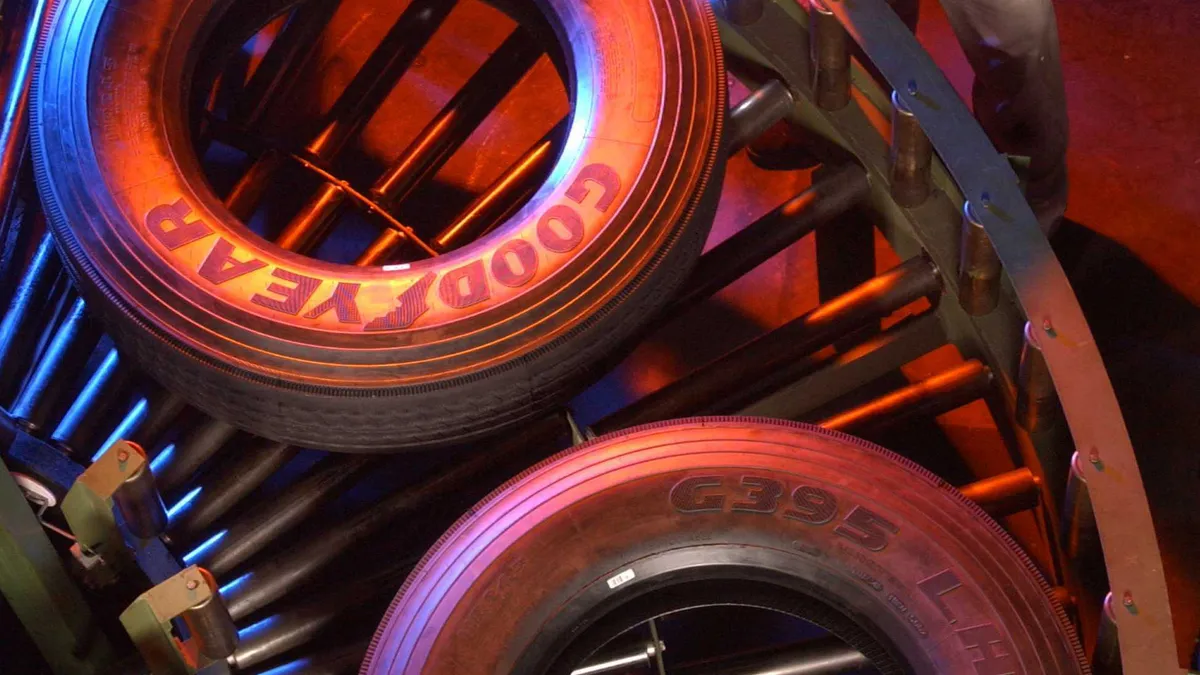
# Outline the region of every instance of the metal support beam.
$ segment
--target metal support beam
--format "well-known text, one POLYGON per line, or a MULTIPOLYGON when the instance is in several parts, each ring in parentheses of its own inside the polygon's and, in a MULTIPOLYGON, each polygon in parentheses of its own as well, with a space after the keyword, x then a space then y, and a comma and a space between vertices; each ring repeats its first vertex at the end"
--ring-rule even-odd
POLYGON ((762 389, 781 384, 773 377, 802 358, 848 334, 920 298, 935 295, 940 291, 940 280, 936 271, 925 258, 919 257, 908 261, 860 286, 854 290, 797 318, 609 416, 594 425, 598 435, 643 423, 671 418, 686 414, 701 414, 732 411, 765 394, 762 389))
POLYGON ((1036 508, 1040 501, 1040 480, 1027 468, 1021 468, 974 482, 959 489, 962 494, 978 504, 994 518, 1000 518, 1031 509, 1036 508))
POLYGON ((111 646, 95 621, 90 608, 62 565, 56 551, 9 471, 0 462, 0 591, 23 624, 44 658, 56 675, 89 675, 107 671, 113 659, 111 646))
POLYGON ((172 514, 170 528, 173 536, 186 540, 193 538, 246 497, 280 468, 296 455, 297 449, 286 444, 257 439, 247 447, 238 448, 234 457, 204 477, 203 486, 192 502, 179 513, 172 514))
POLYGON ((731 111, 728 122, 728 131, 725 138, 728 152, 732 154, 745 147, 777 123, 790 114, 795 103, 790 92, 780 80, 771 80, 752 92, 731 111))
POLYGON ((63 400, 68 389, 78 378, 100 337, 99 327, 88 317, 83 300, 76 297, 24 386, 14 402, 10 412, 18 420, 31 432, 38 431, 55 420, 70 400, 63 400))
POLYGON ((916 416, 936 416, 957 408, 981 397, 987 392, 992 379, 989 369, 978 361, 969 361, 961 365, 885 395, 877 399, 819 422, 821 427, 862 435, 868 435, 916 416))

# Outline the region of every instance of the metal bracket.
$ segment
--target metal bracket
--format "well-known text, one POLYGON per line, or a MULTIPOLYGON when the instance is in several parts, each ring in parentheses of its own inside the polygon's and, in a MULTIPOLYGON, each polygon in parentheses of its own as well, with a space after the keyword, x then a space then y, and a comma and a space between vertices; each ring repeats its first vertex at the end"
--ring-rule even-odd
POLYGON ((191 566, 140 595, 120 616, 120 620, 154 675, 192 674, 212 663, 223 660, 234 652, 237 644, 237 632, 232 619, 219 594, 215 579, 208 571, 196 566, 191 566), (181 640, 172 629, 174 619, 182 619, 191 635, 181 640))

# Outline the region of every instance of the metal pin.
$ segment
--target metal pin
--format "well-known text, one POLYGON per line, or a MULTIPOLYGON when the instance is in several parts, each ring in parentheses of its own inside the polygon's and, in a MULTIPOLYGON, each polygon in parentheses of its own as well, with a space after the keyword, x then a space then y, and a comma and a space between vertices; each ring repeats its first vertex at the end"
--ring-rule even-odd
POLYGON ((811 58, 813 66, 813 86, 814 98, 820 108, 831 111, 840 110, 850 102, 850 38, 836 15, 830 11, 823 0, 810 0, 810 10, 811 58))
POLYGON ((1040 346, 1038 342, 1039 338, 1032 324, 1026 323, 1024 331, 1024 345, 1021 353, 1018 376, 1018 386, 1016 406, 1017 421, 1025 430, 1031 433, 1041 432, 1053 426, 1058 416, 1059 404, 1055 386, 1040 346))
POLYGON ((915 115, 899 96, 898 92, 892 91, 892 138, 890 156, 891 164, 890 177, 892 198, 901 206, 912 208, 924 203, 932 191, 931 173, 932 161, 932 146, 915 115))
POLYGON ((970 315, 979 316, 989 313, 998 306, 1002 265, 983 226, 979 221, 972 204, 968 202, 963 206, 962 230, 960 250, 958 281, 960 303, 970 315))
POLYGON ((1099 551, 1100 541, 1093 506, 1091 501, 1084 470, 1084 463, 1078 452, 1072 454, 1069 477, 1063 504, 1063 521, 1061 529, 1064 552, 1069 559, 1080 561, 1084 560, 1099 551))
POLYGON ((785 118, 794 106, 794 99, 785 84, 779 80, 771 80, 751 93, 736 106, 730 114, 728 131, 726 136, 728 151, 733 153, 748 145, 777 123, 785 118))

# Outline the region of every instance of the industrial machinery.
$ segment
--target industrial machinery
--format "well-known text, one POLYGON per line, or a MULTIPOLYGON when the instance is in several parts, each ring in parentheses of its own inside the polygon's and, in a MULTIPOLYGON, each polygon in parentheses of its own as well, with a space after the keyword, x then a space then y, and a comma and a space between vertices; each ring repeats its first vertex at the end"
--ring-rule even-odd
MULTIPOLYGON (((1069 655, 1080 672, 1154 674, 1186 672, 1143 485, 1112 389, 1072 291, 1020 191, 1021 158, 999 155, 931 59, 882 0, 727 0, 711 9, 697 0, 532 3, 416 0, 369 12, 322 0, 217 3, 5 0, 0 255, 0 402, 4 407, 0 481, 0 590, 33 643, 0 646, 3 672, 351 673, 388 635, 369 638, 410 570, 455 520, 496 487, 568 446, 619 447, 631 427, 692 416, 730 414, 801 421, 876 441, 907 457, 909 474, 950 496, 946 481, 1005 526, 1028 566, 1013 573, 1048 581, 1046 607, 1064 608, 1087 653, 1069 655), (817 306, 629 404, 585 416, 569 398, 655 329, 686 320, 712 296, 805 237, 815 241, 817 306), (812 181, 699 256, 712 214, 737 185, 809 167, 812 181), (500 154, 458 194, 431 188, 461 152, 482 148, 478 133, 507 108, 544 121, 517 150, 500 154), (395 92, 412 126, 386 167, 343 160, 395 92), (913 434, 964 404, 985 405, 992 435, 967 447, 913 434), (457 51, 474 55, 451 92, 417 106, 406 74, 430 75, 457 51), (333 96, 312 83, 317 47, 357 51, 333 96), (534 288, 552 287, 555 309, 486 322, 534 288), (596 306, 515 347, 508 336, 535 331, 581 298, 596 306), (630 150, 599 132, 626 95, 630 150), (669 214, 609 229, 604 214, 649 206, 669 214), (904 367, 937 352, 941 369, 914 382, 897 377, 904 367), (525 107, 514 101, 538 67, 546 88, 525 107), (666 76, 622 52, 658 47, 666 76), (437 40, 454 34, 501 33, 489 47, 437 40), (407 370, 409 361, 444 360, 453 377, 407 370), (138 86, 156 81, 176 104, 155 107, 138 86), (333 31, 351 24, 380 37, 364 46, 333 31), (576 264, 588 267, 560 286, 541 282, 576 264), (394 337, 358 343, 341 324, 394 337), (749 94, 726 106, 726 74, 749 94), (726 162, 743 152, 759 166, 727 172, 726 162), (471 254, 488 251, 483 293, 471 254), (644 97, 676 106, 638 109, 644 97), (608 65, 588 71, 589 53, 608 65), (220 295, 235 286, 245 303, 220 295)), ((754 643, 754 652, 692 659, 666 635, 672 621, 712 621, 712 610, 756 603, 736 595, 652 608, 559 667, 573 673, 892 672, 870 650, 826 636, 754 643)), ((980 648, 975 671, 1009 672, 980 648)), ((764 621, 729 609, 723 624, 764 621)), ((975 634, 968 650, 1001 643, 975 634)))

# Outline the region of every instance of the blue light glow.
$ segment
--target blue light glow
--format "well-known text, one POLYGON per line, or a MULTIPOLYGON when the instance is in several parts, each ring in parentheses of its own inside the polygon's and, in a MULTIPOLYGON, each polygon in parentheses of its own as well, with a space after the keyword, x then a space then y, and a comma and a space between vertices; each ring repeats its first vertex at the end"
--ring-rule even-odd
POLYGON ((220 587, 218 592, 222 595, 225 595, 233 591, 251 577, 253 574, 248 572, 220 587))
POLYGON ((152 473, 157 474, 168 464, 175 449, 175 444, 169 444, 162 449, 159 453, 150 463, 150 468, 152 473))
POLYGON ((111 446, 115 443, 123 439, 136 428, 141 421, 145 414, 148 404, 147 399, 143 398, 138 401, 101 446, 97 452, 92 458, 93 463, 111 446))
POLYGON ((227 530, 222 530, 211 537, 183 556, 182 559, 185 564, 190 565, 198 558, 203 556, 206 552, 213 548, 217 543, 227 535, 227 530))
POLYGON ((239 640, 243 639, 269 627, 278 621, 278 614, 261 620, 244 628, 238 630, 238 636, 239 640))
POLYGON ((89 379, 53 433, 52 438, 58 441, 66 441, 73 435, 80 422, 87 411, 93 404, 98 392, 116 369, 119 359, 116 349, 111 349, 96 370, 89 379))
POLYGON ((259 675, 289 675, 305 668, 312 662, 307 658, 304 658, 286 663, 266 671, 262 671, 259 675))
POLYGON ((167 510, 168 520, 173 520, 175 516, 185 510, 189 504, 193 502, 198 495, 202 492, 202 487, 196 487, 190 491, 175 504, 167 510))

